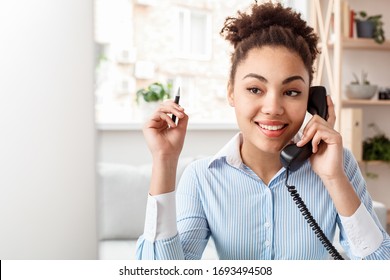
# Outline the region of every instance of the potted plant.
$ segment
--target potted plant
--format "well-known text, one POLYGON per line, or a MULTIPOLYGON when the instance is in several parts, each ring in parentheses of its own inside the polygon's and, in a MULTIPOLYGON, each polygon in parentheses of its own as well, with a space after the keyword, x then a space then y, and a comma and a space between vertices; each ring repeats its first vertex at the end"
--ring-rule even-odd
POLYGON ((139 104, 141 109, 141 113, 144 119, 152 114, 152 113, 162 101, 171 97, 172 84, 170 81, 166 84, 159 82, 153 82, 145 88, 139 89, 136 93, 136 98, 137 104, 139 104))
POLYGON ((172 85, 171 83, 167 83, 167 85, 163 85, 162 83, 158 82, 154 82, 145 88, 139 89, 136 94, 136 99, 138 104, 141 99, 146 102, 157 102, 162 101, 165 99, 170 98, 171 94, 172 85))
MULTIPOLYGON (((374 161, 380 161, 390 163, 390 139, 380 130, 376 124, 372 123, 368 125, 376 131, 376 133, 373 137, 370 137, 363 141, 363 159, 365 162, 374 161)), ((374 179, 378 177, 378 174, 371 172, 367 171, 367 163, 365 166, 365 173, 368 178, 374 179)))
POLYGON ((378 15, 368 16, 366 12, 365 11, 361 11, 357 13, 355 13, 354 12, 357 31, 357 36, 361 38, 373 38, 376 42, 380 44, 384 42, 385 40, 384 32, 383 27, 382 15, 378 15))
POLYGON ((366 139, 363 143, 363 161, 381 161, 390 162, 390 139, 380 130, 376 124, 372 123, 368 125, 376 131, 376 133, 374 136, 366 139))
POLYGON ((363 71, 362 71, 361 75, 361 79, 359 79, 357 75, 353 72, 354 79, 346 88, 346 96, 351 99, 370 99, 374 96, 377 91, 377 85, 371 85, 367 78, 367 73, 363 71))

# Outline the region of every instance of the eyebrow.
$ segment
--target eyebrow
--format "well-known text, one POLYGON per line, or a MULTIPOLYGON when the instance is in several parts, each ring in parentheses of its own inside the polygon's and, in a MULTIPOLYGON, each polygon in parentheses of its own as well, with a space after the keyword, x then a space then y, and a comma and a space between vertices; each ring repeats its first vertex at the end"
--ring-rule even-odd
MULTIPOLYGON (((254 73, 250 73, 246 75, 245 75, 243 79, 248 78, 255 78, 263 82, 267 83, 269 81, 266 78, 260 75, 254 73)), ((283 86, 284 85, 296 80, 300 80, 305 83, 305 81, 302 76, 297 75, 289 77, 282 81, 283 86)))

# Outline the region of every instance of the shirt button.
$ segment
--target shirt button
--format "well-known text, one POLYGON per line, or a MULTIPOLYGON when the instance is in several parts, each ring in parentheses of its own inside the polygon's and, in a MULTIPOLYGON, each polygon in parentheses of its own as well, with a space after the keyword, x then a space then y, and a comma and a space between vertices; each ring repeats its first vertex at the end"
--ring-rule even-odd
POLYGON ((268 228, 270 227, 270 223, 269 222, 265 222, 264 225, 267 229, 268 228))
POLYGON ((264 246, 268 246, 266 247, 270 246, 270 241, 268 240, 266 240, 264 244, 266 245, 264 246))

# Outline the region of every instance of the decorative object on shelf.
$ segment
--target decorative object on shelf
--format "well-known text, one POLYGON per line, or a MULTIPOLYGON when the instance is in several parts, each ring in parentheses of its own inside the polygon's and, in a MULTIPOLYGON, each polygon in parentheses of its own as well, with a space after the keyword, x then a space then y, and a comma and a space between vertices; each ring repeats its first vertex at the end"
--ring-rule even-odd
POLYGON ((137 104, 139 104, 144 118, 150 115, 159 105, 162 101, 171 97, 172 84, 170 81, 166 84, 159 82, 154 82, 145 88, 139 89, 136 93, 136 98, 137 104))
POLYGON ((373 38, 377 43, 382 44, 385 40, 384 32, 383 27, 382 15, 380 15, 368 16, 366 12, 365 11, 361 11, 359 12, 354 14, 356 24, 357 36, 361 38, 373 38))
POLYGON ((346 86, 346 96, 351 99, 370 99, 374 96, 377 91, 377 85, 371 85, 369 81, 367 79, 367 73, 363 71, 362 72, 360 81, 359 79, 355 73, 353 73, 355 80, 350 84, 346 86))
MULTIPOLYGON (((363 141, 363 161, 382 161, 390 164, 390 140, 383 131, 381 131, 377 125, 373 123, 367 125, 374 129, 376 133, 373 137, 370 137, 363 141)), ((378 177, 378 175, 374 173, 368 172, 366 169, 366 176, 373 179, 378 177)))
POLYGON ((390 100, 390 88, 381 88, 379 91, 379 100, 390 100))

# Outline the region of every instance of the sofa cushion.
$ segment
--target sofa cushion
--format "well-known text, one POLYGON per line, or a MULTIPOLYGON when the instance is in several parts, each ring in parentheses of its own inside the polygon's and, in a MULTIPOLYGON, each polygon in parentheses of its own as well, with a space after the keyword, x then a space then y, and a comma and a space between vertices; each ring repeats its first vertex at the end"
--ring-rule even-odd
MULTIPOLYGON (((99 260, 136 260, 136 246, 137 240, 104 240, 99 242, 99 260)), ((212 241, 211 237, 202 255, 202 260, 217 260, 218 257, 213 240, 212 241)))
POLYGON ((98 165, 99 183, 99 235, 100 239, 136 239, 142 234, 143 230, 145 214, 145 208, 150 181, 151 165, 143 165, 138 167, 127 165, 106 163, 102 163, 98 165))
POLYGON ((382 203, 377 201, 373 201, 373 208, 375 211, 377 215, 379 221, 384 229, 386 230, 387 222, 387 207, 382 203))
MULTIPOLYGON (((99 203, 98 207, 99 211, 99 240, 122 239, 137 239, 143 233, 146 205, 150 181, 150 177, 152 168, 151 164, 136 166, 113 163, 100 163, 98 166, 98 184, 99 188, 98 199, 99 203)), ((186 166, 191 162, 203 156, 197 157, 185 157, 180 159, 178 164, 176 182, 177 184, 186 166)))

